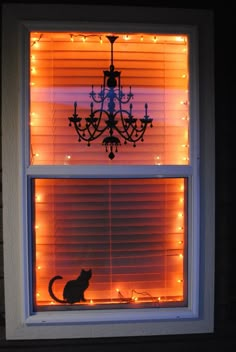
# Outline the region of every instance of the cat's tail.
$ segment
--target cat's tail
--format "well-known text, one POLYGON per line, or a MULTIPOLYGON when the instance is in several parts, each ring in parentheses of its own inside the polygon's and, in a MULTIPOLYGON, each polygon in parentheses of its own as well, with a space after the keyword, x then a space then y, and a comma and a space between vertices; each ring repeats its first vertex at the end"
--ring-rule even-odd
POLYGON ((61 300, 54 295, 52 288, 54 281, 58 279, 62 279, 62 277, 60 276, 56 276, 54 277, 51 279, 50 279, 48 287, 48 291, 52 299, 59 303, 66 304, 64 303, 68 303, 64 300, 61 300))

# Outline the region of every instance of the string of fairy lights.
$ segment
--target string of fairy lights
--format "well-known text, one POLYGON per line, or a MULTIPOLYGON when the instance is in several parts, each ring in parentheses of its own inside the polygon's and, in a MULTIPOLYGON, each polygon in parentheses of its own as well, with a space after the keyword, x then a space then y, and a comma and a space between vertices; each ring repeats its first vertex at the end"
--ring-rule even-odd
MULTIPOLYGON (((86 34, 80 33, 76 34, 72 33, 68 33, 68 37, 71 42, 75 42, 76 40, 80 40, 81 42, 85 42, 90 38, 97 38, 101 45, 104 41, 103 38, 105 37, 104 34, 86 34)), ((153 42, 154 43, 159 43, 160 39, 163 40, 161 34, 160 36, 156 35, 145 35, 141 34, 139 37, 140 42, 149 41, 153 42)), ((186 36, 177 35, 175 36, 168 36, 168 42, 179 43, 186 43, 186 36), (172 38, 172 40, 169 39, 172 38)), ((34 37, 31 44, 31 47, 36 46, 36 48, 39 44, 39 43, 43 36, 43 33, 42 33, 37 36, 39 37, 34 37)), ((132 35, 128 34, 123 34, 125 35, 121 35, 121 37, 124 41, 128 41, 132 39, 132 35)), ((183 52, 187 50, 187 48, 183 48, 183 52)), ((137 37, 137 35, 134 36, 137 37)))
MULTIPOLYGON (((119 303, 132 303, 143 302, 145 299, 154 303, 159 304, 163 301, 166 301, 167 299, 163 297, 153 297, 147 290, 141 291, 135 289, 131 289, 131 294, 127 296, 124 292, 117 287, 116 292, 117 298, 119 303)), ((68 41, 75 42, 81 42, 85 43, 90 39, 97 39, 101 45, 103 42, 104 35, 96 34, 91 34, 76 33, 78 34, 68 33, 68 41)), ((181 225, 177 227, 178 232, 182 234, 184 230, 182 223, 182 219, 184 218, 183 205, 183 199, 181 196, 180 201, 181 207, 181 211, 177 212, 177 216, 181 221, 181 225)), ((43 34, 39 34, 36 36, 32 36, 31 46, 34 50, 40 47, 40 43, 43 37, 43 34)), ((140 35, 140 41, 142 42, 148 40, 154 43, 159 43, 159 38, 157 35, 149 36, 140 35)), ((187 163, 189 159, 188 155, 188 151, 189 147, 188 143, 184 143, 180 146, 186 150, 185 156, 183 157, 182 161, 187 163)), ((31 64, 32 62, 31 71, 32 77, 37 74, 37 67, 33 64, 36 58, 32 53, 31 58, 31 64)), ((173 36, 173 42, 182 43, 186 41, 186 37, 177 36, 173 36)), ((39 258, 36 267, 37 271, 41 271, 45 269, 43 263, 41 263, 39 258)), ((37 112, 31 111, 31 119, 30 124, 34 126, 34 116, 40 117, 37 112)), ((40 152, 34 151, 32 149, 32 153, 33 159, 31 160, 32 164, 34 158, 40 158, 40 152)), ((156 165, 162 165, 163 163, 161 156, 157 155, 155 162, 156 165)), ((40 203, 44 197, 42 194, 37 194, 35 198, 36 203, 40 203)), ((131 35, 126 34, 122 36, 123 40, 127 41, 131 39, 131 35)), ((188 123, 189 118, 187 114, 180 118, 188 123)), ((180 100, 180 104, 186 106, 188 105, 188 101, 184 100, 180 100)), ((176 279, 176 282, 183 285, 183 277, 176 279)), ((73 155, 67 154, 66 157, 67 162, 69 163, 73 155)), ((40 302, 41 293, 39 289, 36 293, 37 298, 40 302)), ((35 231, 37 232, 40 228, 41 224, 35 224, 35 231)), ((87 302, 92 305, 97 301, 92 299, 87 302)), ((178 245, 182 248, 183 244, 183 240, 178 241, 178 245)), ((181 254, 175 254, 182 260, 183 258, 183 253, 179 253, 181 254)), ((183 73, 182 77, 183 79, 187 78, 187 74, 183 73)), ((48 304, 52 305, 56 303, 50 300, 48 304)), ((34 82, 32 78, 31 82, 31 86, 34 86, 34 82)), ((188 49, 184 46, 183 50, 185 51, 188 49)))
MULTIPOLYGON (((97 39, 102 45, 105 34, 95 34, 73 33, 69 33, 65 35, 68 37, 68 41, 75 42, 79 41, 84 43, 91 39, 97 39)), ((36 85, 34 78, 37 74, 37 62, 36 58, 35 53, 32 53, 31 58, 31 80, 30 84, 32 88, 36 85)), ((186 138, 185 136, 186 143, 182 143, 181 146, 182 150, 183 150, 181 163, 188 164, 189 160, 189 151, 188 136, 188 132, 186 132, 186 138)), ((141 42, 146 41, 150 41, 154 43, 158 43, 162 37, 157 35, 142 35, 138 36, 141 42)), ((36 35, 32 35, 31 43, 31 47, 34 47, 35 49, 39 48, 40 42, 44 37, 44 33, 40 33, 36 35)), ((188 111, 188 107, 189 103, 187 98, 179 101, 179 104, 186 107, 186 113, 180 118, 188 125, 189 118, 188 111)), ((168 42, 186 44, 186 36, 181 36, 168 36, 168 42)), ((41 160, 41 153, 32 149, 31 158, 31 162, 33 163, 41 160)), ((39 114, 34 111, 30 111, 30 125, 34 127, 34 121, 39 118, 39 114)), ((64 165, 73 163, 73 157, 71 153, 67 153, 64 157, 64 165)), ((164 161, 161 155, 155 155, 154 160, 155 165, 163 165, 164 161)), ((129 41, 133 36, 129 34, 125 34, 121 36, 124 41, 129 41)), ((182 79, 188 79, 188 75, 185 71, 181 76, 182 79)), ((183 52, 187 52, 187 46, 183 44, 183 52)), ((184 93, 188 94, 188 89, 186 89, 184 93)), ((45 41, 47 38, 45 35, 45 41)))
MULTIPOLYGON (((150 302, 160 306, 162 305, 160 304, 175 300, 177 299, 172 299, 165 296, 152 296, 148 290, 141 291, 134 289, 130 289, 130 295, 128 295, 119 288, 115 289, 117 296, 117 303, 125 304, 140 303, 150 302)), ((184 242, 182 238, 181 238, 184 230, 184 209, 184 200, 182 196, 180 196, 179 201, 179 210, 176 209, 176 218, 177 216, 176 229, 179 233, 181 239, 178 240, 176 244, 180 252, 173 255, 181 261, 181 267, 183 264, 183 248, 184 242)), ((47 203, 46 195, 38 192, 35 196, 35 202, 40 205, 41 204, 47 203)), ((48 270, 38 258, 36 262, 36 269, 38 273, 42 273, 45 277, 45 270, 48 270)), ((40 227, 44 228, 44 225, 39 223, 36 216, 35 232, 40 231, 40 227)), ((97 303, 96 299, 89 299, 85 304, 92 305, 98 304, 97 303)), ((176 283, 183 285, 183 277, 176 277, 176 283)), ((36 296, 40 303, 41 295, 40 289, 37 289, 36 296)), ((180 186, 179 192, 184 193, 184 186, 183 182, 180 186)), ((47 302, 47 304, 53 305, 56 304, 53 300, 47 302)), ((116 303, 116 299, 114 298, 111 303, 116 303)), ((36 210, 37 206, 36 204, 36 210)))

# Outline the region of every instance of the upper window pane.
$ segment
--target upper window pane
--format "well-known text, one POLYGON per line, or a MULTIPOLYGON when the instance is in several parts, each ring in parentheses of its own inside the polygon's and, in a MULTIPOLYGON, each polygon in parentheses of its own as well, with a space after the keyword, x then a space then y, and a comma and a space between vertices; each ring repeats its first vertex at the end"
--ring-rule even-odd
MULTIPOLYGON (((68 118, 73 116, 74 110, 74 103, 78 102, 76 112, 81 119, 81 126, 91 113, 91 94, 92 90, 99 96, 104 77, 104 71, 109 70, 111 63, 111 45, 107 38, 110 33, 71 33, 67 32, 53 33, 49 32, 37 33, 31 32, 30 37, 30 62, 31 66, 30 89, 30 165, 87 165, 91 164, 132 165, 189 165, 189 78, 188 55, 188 35, 142 33, 126 35, 122 33, 116 34, 118 38, 113 45, 113 63, 116 71, 120 72, 120 83, 126 98, 132 88, 133 98, 126 104, 121 105, 123 110, 130 111, 130 103, 132 103, 132 114, 134 118, 141 119, 147 114, 152 120, 152 129, 149 123, 144 135, 144 141, 138 140, 135 148, 132 142, 125 143, 115 130, 113 136, 119 138, 121 143, 117 152, 114 147, 114 160, 110 159, 102 142, 110 133, 107 131, 89 144, 85 141, 78 142, 78 136, 74 127, 70 127, 68 118), (145 103, 149 106, 145 112, 145 103)), ((104 128, 106 116, 102 116, 100 129, 104 128)), ((93 110, 101 109, 101 105, 94 103, 93 110)), ((117 126, 121 129, 119 117, 117 114, 117 126)), ((107 110, 107 100, 102 107, 107 110)), ((117 103, 114 111, 120 109, 117 103)))

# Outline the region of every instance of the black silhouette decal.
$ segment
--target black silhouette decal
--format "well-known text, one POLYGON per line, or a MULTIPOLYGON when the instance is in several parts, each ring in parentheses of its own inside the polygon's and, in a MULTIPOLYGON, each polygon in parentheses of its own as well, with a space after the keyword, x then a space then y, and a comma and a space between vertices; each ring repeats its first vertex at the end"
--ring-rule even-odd
POLYGON ((66 303, 72 304, 78 302, 85 302, 86 300, 84 296, 85 289, 86 290, 89 286, 89 281, 92 276, 92 271, 91 269, 87 270, 82 269, 80 275, 77 279, 73 280, 69 280, 66 284, 63 291, 63 296, 64 300, 62 300, 56 297, 53 292, 52 288, 54 281, 58 279, 62 279, 62 277, 60 276, 56 276, 52 278, 49 282, 48 290, 50 295, 52 299, 59 303, 65 304, 66 303))

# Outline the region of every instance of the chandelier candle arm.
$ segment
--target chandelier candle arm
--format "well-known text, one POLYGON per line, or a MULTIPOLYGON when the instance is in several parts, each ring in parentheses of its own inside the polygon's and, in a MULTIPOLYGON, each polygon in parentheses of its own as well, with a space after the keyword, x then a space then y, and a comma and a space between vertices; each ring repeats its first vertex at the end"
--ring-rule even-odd
POLYGON ((152 128, 152 118, 149 117, 147 112, 148 108, 148 103, 145 104, 145 114, 143 118, 139 119, 140 127, 138 127, 137 122, 138 119, 133 117, 132 113, 133 107, 131 102, 129 106, 129 110, 124 109, 122 105, 129 103, 133 96, 132 90, 130 85, 128 94, 123 93, 123 89, 120 83, 121 72, 115 70, 113 62, 113 44, 118 38, 118 36, 106 36, 111 45, 111 62, 109 70, 103 71, 103 85, 101 85, 100 92, 96 93, 93 85, 89 95, 92 100, 90 104, 90 116, 83 119, 77 115, 77 102, 74 102, 74 111, 72 116, 68 118, 70 122, 69 126, 73 125, 79 137, 77 141, 81 142, 81 140, 86 141, 89 147, 92 141, 100 137, 103 133, 107 132, 107 136, 105 136, 102 142, 107 152, 109 151, 108 157, 112 160, 115 156, 114 152, 118 152, 118 146, 121 146, 121 142, 119 138, 112 134, 117 133, 124 141, 124 145, 128 142, 133 143, 134 148, 139 140, 144 141, 142 140, 148 124, 152 128), (94 109, 94 103, 100 104, 100 108, 95 110, 94 109), (103 107, 107 102, 107 110, 103 107), (118 110, 116 110, 116 103, 118 106, 118 110), (82 127, 82 120, 84 121, 82 127))

